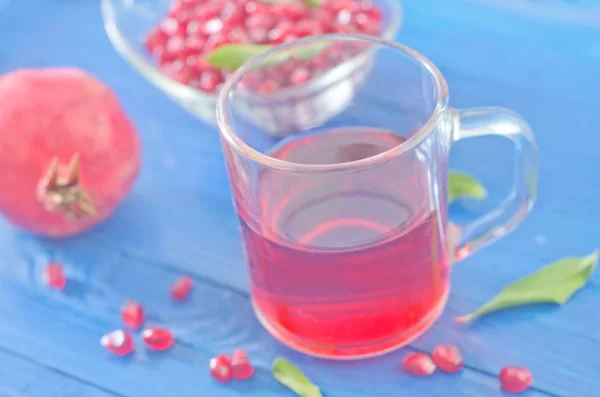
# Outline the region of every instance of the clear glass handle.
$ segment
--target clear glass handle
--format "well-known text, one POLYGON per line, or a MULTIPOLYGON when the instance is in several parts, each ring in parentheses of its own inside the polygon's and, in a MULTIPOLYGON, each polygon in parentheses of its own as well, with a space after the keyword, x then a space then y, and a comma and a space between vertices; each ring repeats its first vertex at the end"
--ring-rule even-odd
POLYGON ((497 240, 514 229, 530 211, 535 201, 539 169, 538 151, 535 139, 530 126, 520 115, 508 109, 496 107, 470 109, 462 111, 453 110, 454 118, 453 141, 475 137, 497 135, 510 139, 514 144, 515 149, 514 162, 514 183, 510 193, 497 208, 466 225, 461 226, 459 242, 456 251, 456 260, 461 260, 483 247, 497 240))

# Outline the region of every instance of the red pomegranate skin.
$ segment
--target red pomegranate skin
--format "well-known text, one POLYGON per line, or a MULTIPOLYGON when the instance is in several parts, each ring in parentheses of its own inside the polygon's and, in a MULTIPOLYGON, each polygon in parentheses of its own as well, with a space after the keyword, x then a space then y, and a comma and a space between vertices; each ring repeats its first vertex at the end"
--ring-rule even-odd
POLYGON ((46 68, 42 69, 23 69, 0 76, 0 175, 0 211, 14 224, 35 234, 52 237, 63 237, 75 235, 96 225, 108 217, 128 193, 140 169, 140 145, 137 133, 112 91, 102 83, 82 70, 71 68, 46 68), (53 158, 58 159, 58 178, 65 180, 69 163, 77 154, 80 159, 78 185, 92 202, 94 210, 92 215, 72 217, 60 212, 50 210, 38 193, 40 183, 47 173, 53 158))

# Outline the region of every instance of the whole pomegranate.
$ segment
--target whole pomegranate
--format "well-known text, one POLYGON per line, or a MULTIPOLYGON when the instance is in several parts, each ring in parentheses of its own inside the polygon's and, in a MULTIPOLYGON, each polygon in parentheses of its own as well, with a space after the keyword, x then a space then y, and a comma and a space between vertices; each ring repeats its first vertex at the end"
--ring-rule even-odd
POLYGON ((45 236, 60 237, 75 235, 94 226, 109 216, 126 195, 139 171, 140 165, 139 139, 132 125, 110 89, 84 71, 72 68, 48 68, 44 69, 24 69, 0 76, 0 211, 13 223, 33 233, 45 236))

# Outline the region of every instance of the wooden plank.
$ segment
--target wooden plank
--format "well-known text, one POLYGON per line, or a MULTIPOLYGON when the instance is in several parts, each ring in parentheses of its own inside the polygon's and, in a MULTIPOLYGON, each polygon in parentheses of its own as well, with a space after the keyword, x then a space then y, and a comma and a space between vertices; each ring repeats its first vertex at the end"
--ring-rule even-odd
MULTIPOLYGON (((189 301, 181 304, 171 302, 168 297, 168 287, 178 274, 163 267, 111 252, 87 240, 56 244, 42 243, 30 237, 17 235, 12 244, 0 243, 3 256, 0 266, 0 318, 4 319, 0 331, 0 348, 9 349, 85 381, 93 382, 117 393, 129 396, 174 395, 181 397, 204 395, 240 396, 245 395, 278 396, 291 395, 269 375, 270 363, 275 356, 285 356, 296 362, 332 397, 384 396, 396 394, 402 390, 403 395, 431 397, 449 393, 467 397, 500 395, 496 377, 467 367, 459 376, 438 375, 426 380, 411 377, 399 371, 399 363, 408 350, 404 349, 377 359, 343 363, 315 359, 290 351, 271 338, 255 319, 246 296, 197 279, 189 301), (178 337, 178 344, 173 350, 163 353, 146 352, 136 336, 137 351, 133 357, 124 359, 112 357, 100 347, 98 340, 103 333, 120 326, 118 308, 125 299, 137 299, 146 306, 149 323, 168 325, 178 337), (205 368, 211 356, 219 352, 230 352, 239 346, 248 350, 257 368, 256 377, 250 381, 222 386, 211 380, 205 368), (47 260, 58 260, 66 265, 69 283, 64 294, 48 290, 41 284, 40 273, 47 260)), ((533 390, 529 395, 537 397, 554 395, 533 390)), ((12 233, 3 226, 3 233, 12 233)))
MULTIPOLYGON (((456 342, 461 345, 469 361, 476 363, 473 367, 492 375, 506 363, 526 363, 535 371, 537 386, 561 395, 591 395, 596 385, 595 373, 600 369, 597 362, 581 346, 600 347, 600 337, 592 331, 600 326, 593 313, 598 299, 597 278, 560 311, 555 307, 540 307, 494 315, 471 327, 460 327, 452 323, 451 316, 468 312, 489 298, 505 284, 531 272, 541 265, 564 255, 585 254, 595 247, 588 241, 575 238, 567 239, 561 229, 576 230, 583 235, 593 235, 596 225, 566 220, 562 217, 540 212, 534 214, 516 233, 484 252, 455 267, 453 291, 448 310, 440 322, 422 339, 413 345, 419 349, 430 350, 435 343, 446 341, 456 342)), ((44 243, 22 235, 11 238, 12 230, 4 228, 5 241, 16 241, 2 247, 4 261, 3 272, 6 279, 16 279, 31 286, 33 291, 2 288, 8 295, 0 299, 10 306, 10 314, 0 307, 0 315, 15 327, 33 321, 44 323, 46 319, 38 319, 38 312, 28 313, 26 308, 36 307, 44 313, 52 309, 51 317, 61 318, 60 311, 76 311, 84 324, 98 322, 94 315, 113 319, 101 329, 85 332, 79 337, 79 344, 84 338, 88 350, 97 347, 98 336, 107 329, 118 326, 117 309, 124 298, 134 297, 163 312, 159 317, 170 323, 170 316, 179 317, 167 300, 167 287, 175 276, 159 262, 149 263, 111 251, 106 252, 105 245, 90 239, 76 239, 70 242, 44 243), (47 294, 36 298, 41 266, 51 259, 60 260, 68 265, 70 274, 75 278, 75 294, 67 290, 67 297, 49 295, 62 303, 61 307, 48 309, 50 302, 35 304, 48 298, 47 294), (13 303, 20 294, 35 295, 16 308, 13 303), (17 314, 27 319, 12 319, 17 314)), ((232 324, 243 335, 246 324, 253 330, 248 337, 248 343, 268 352, 262 344, 276 345, 255 322, 245 298, 206 282, 199 302, 195 299, 190 308, 186 307, 184 318, 219 328, 221 323, 232 324), (221 307, 210 309, 213 293, 217 296, 234 296, 227 310, 221 307)), ((207 350, 222 347, 217 335, 211 333, 209 338, 202 332, 184 325, 184 329, 207 350)), ((196 273, 207 275, 216 266, 204 256, 198 256, 196 273)), ((30 346, 30 342, 7 335, 0 338, 11 346, 30 346)), ((59 352, 65 342, 55 338, 39 337, 59 352)), ((224 340, 245 340, 244 336, 233 335, 224 340)), ((62 327, 77 326, 65 320, 56 320, 67 324, 62 327)), ((231 270, 242 274, 242 267, 231 270)), ((57 333, 67 332, 67 328, 61 328, 57 333)), ((102 363, 92 361, 94 368, 102 363)), ((201 356, 208 361, 209 354, 201 356)), ((36 352, 42 347, 34 346, 36 352)))
POLYGON ((65 374, 10 353, 4 350, 0 350, 0 395, 2 397, 122 397, 117 394, 107 391, 85 382, 73 378, 65 374))
MULTIPOLYGON (((597 396, 599 363, 590 353, 600 347, 595 309, 599 301, 598 276, 564 308, 540 307, 493 315, 470 327, 454 326, 450 317, 477 307, 507 283, 560 256, 587 253, 600 245, 597 230, 599 221, 597 167, 599 163, 596 106, 600 99, 597 72, 600 64, 599 31, 593 24, 567 21, 558 14, 530 13, 489 5, 489 1, 459 0, 452 2, 406 0, 406 23, 398 38, 433 59, 447 76, 454 106, 503 105, 520 111, 535 127, 543 157, 539 204, 531 218, 512 236, 455 267, 450 306, 438 324, 412 347, 429 351, 437 342, 455 342, 463 348, 470 367, 459 376, 437 376, 426 380, 408 378, 396 369, 406 349, 379 359, 352 363, 330 363, 293 353, 270 338, 256 322, 243 292, 247 289, 246 275, 216 128, 203 125, 177 107, 137 75, 116 56, 103 32, 96 2, 41 2, 36 13, 13 2, 0 13, 0 30, 10 32, 11 40, 0 40, 0 68, 2 72, 19 67, 70 64, 86 68, 113 86, 138 126, 144 143, 145 168, 131 196, 113 218, 95 231, 65 242, 37 241, 0 223, 0 346, 126 396, 283 395, 287 392, 272 380, 267 370, 272 357, 283 354, 297 361, 332 396, 501 396, 494 376, 503 364, 527 364, 535 373, 537 390, 526 396, 597 396), (109 358, 97 343, 101 334, 119 325, 117 310, 123 300, 132 297, 145 303, 156 321, 172 324, 181 342, 173 352, 165 355, 140 353, 128 361, 109 358), (206 374, 206 363, 213 354, 240 346, 248 348, 259 367, 257 378, 247 384, 215 385, 206 374), (47 291, 40 286, 40 267, 53 258, 66 262, 71 280, 65 296, 47 291), (169 283, 181 272, 195 274, 198 285, 191 302, 180 306, 170 304, 166 293, 169 283)), ((453 207, 453 217, 464 220, 498 202, 509 186, 509 147, 492 139, 457 145, 451 161, 455 167, 474 171, 491 190, 489 201, 453 207)), ((577 18, 594 15, 593 3, 579 2, 567 8, 579 12, 577 18)), ((8 369, 21 365, 10 354, 1 361, 8 369)), ((19 387, 0 377, 0 386, 15 394, 19 387)), ((52 384, 52 378, 40 377, 39 391, 52 384)), ((533 0, 520 3, 538 7, 533 0)), ((379 88, 375 85, 371 95, 377 96, 379 88)))

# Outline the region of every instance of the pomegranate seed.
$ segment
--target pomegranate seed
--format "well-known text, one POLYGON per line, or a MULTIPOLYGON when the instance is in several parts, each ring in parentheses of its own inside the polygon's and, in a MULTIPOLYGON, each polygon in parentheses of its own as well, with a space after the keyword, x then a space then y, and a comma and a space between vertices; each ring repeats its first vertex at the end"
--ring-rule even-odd
POLYGON ((263 13, 268 12, 268 7, 267 5, 260 2, 254 1, 248 1, 245 5, 244 10, 245 8, 246 13, 250 14, 259 13, 263 13))
POLYGON ((169 36, 160 27, 156 27, 147 37, 145 43, 147 48, 150 53, 154 53, 155 49, 159 47, 164 47, 168 40, 169 36))
POLYGON ((340 13, 341 11, 346 10, 350 12, 351 13, 353 13, 359 10, 359 6, 354 2, 351 0, 337 0, 333 2, 329 8, 332 12, 336 13, 340 13))
POLYGON ((257 70, 248 73, 244 75, 238 84, 239 89, 251 90, 255 90, 260 83, 261 78, 262 74, 257 70))
POLYGON ((269 67, 264 67, 262 71, 263 71, 264 78, 269 79, 269 78, 277 82, 281 81, 283 76, 282 75, 282 70, 280 67, 276 66, 267 66, 269 67))
POLYGON ((248 29, 265 29, 267 30, 273 27, 277 22, 276 16, 271 14, 267 12, 255 12, 248 17, 245 24, 248 29))
POLYGON ((181 35, 185 33, 185 30, 183 26, 174 18, 167 18, 160 25, 163 31, 169 36, 181 35))
POLYGON ((429 356, 423 353, 419 353, 415 352, 410 354, 405 357, 402 363, 402 368, 410 374, 417 376, 427 376, 432 374, 435 370, 436 366, 432 360, 429 356))
POLYGON ((213 69, 212 68, 212 67, 208 62, 207 60, 200 56, 192 56, 187 58, 186 63, 187 65, 191 67, 197 72, 201 72, 205 71, 213 69))
POLYGON ((116 330, 112 332, 103 336, 100 341, 101 345, 109 351, 114 354, 120 356, 124 356, 133 352, 134 348, 134 344, 133 339, 131 335, 128 331, 120 330, 116 330))
POLYGON ((63 266, 58 263, 51 263, 46 266, 43 274, 44 280, 47 285, 52 288, 60 291, 64 289, 66 285, 66 278, 63 271, 63 266))
POLYGON ((253 29, 248 31, 248 37, 251 43, 259 44, 263 44, 267 42, 268 40, 268 30, 264 29, 253 29))
POLYGON ((178 301, 182 301, 187 298, 192 287, 192 281, 188 276, 183 276, 174 283, 171 288, 171 294, 172 298, 178 301))
POLYGON ((323 51, 323 52, 309 61, 309 65, 313 68, 322 71, 326 69, 329 64, 329 57, 327 53, 327 51, 323 51))
POLYGON ((221 13, 221 5, 214 3, 210 4, 203 5, 197 8, 195 12, 195 20, 200 21, 207 21, 213 18, 218 17, 221 13))
POLYGON ((533 381, 533 377, 529 369, 522 367, 509 366, 502 368, 499 377, 502 388, 506 391, 510 393, 519 393, 525 390, 530 387, 533 381))
POLYGON ((303 3, 299 2, 282 2, 273 4, 272 11, 281 18, 287 19, 295 22, 308 15, 308 8, 303 3))
POLYGON ((345 23, 335 22, 334 25, 334 31, 337 33, 356 33, 359 31, 358 30, 354 25, 349 23, 345 23))
POLYGON ((269 41, 275 44, 283 43, 284 37, 288 34, 292 33, 294 29, 294 25, 288 21, 282 21, 274 28, 269 31, 268 36, 269 41))
POLYGON ((187 64, 182 64, 173 72, 172 77, 176 80, 183 84, 189 84, 197 75, 196 71, 192 68, 186 65, 187 64))
POLYGON ((121 310, 122 322, 130 328, 135 330, 139 329, 142 325, 144 321, 145 315, 142 305, 135 301, 128 301, 122 306, 121 310))
POLYGON ((302 37, 321 34, 323 33, 323 28, 319 22, 309 18, 303 19, 296 24, 295 29, 297 33, 302 37))
POLYGON ((202 73, 197 83, 197 88, 203 91, 208 92, 215 92, 216 88, 222 81, 220 74, 218 72, 209 70, 202 72, 202 73))
POLYGON ((176 1, 171 4, 169 11, 169 16, 173 17, 184 11, 190 11, 192 8, 190 3, 185 1, 176 1))
POLYGON ((272 93, 278 90, 279 89, 279 85, 276 81, 272 80, 267 80, 259 86, 257 90, 259 93, 268 94, 272 93))
POLYGON ((231 360, 231 371, 233 378, 240 380, 248 379, 253 375, 254 369, 248 359, 246 352, 241 349, 237 349, 233 354, 231 360))
POLYGON ((232 71, 226 70, 222 70, 221 72, 221 76, 224 82, 225 81, 234 73, 232 71))
POLYGON ((204 25, 204 30, 203 30, 205 34, 210 35, 220 32, 223 28, 223 23, 220 19, 216 18, 214 18, 210 20, 204 25))
POLYGON ((161 351, 169 349, 173 345, 174 341, 174 337, 171 332, 165 329, 161 328, 153 327, 143 329, 142 333, 142 337, 147 346, 153 350, 161 351))
POLYGON ((289 33, 284 36, 283 41, 284 43, 291 42, 298 39, 301 36, 295 33, 289 33))
POLYGON ((338 23, 344 25, 349 24, 352 18, 352 14, 350 10, 346 9, 342 9, 338 14, 336 20, 338 23))
POLYGON ((171 55, 174 59, 185 58, 187 55, 186 50, 187 50, 185 38, 182 36, 172 36, 167 43, 166 48, 167 53, 171 55))
POLYGON ((444 344, 441 344, 436 346, 432 354, 432 358, 434 362, 442 371, 452 373, 458 372, 463 366, 463 360, 462 356, 460 352, 456 346, 444 344))
POLYGON ((204 53, 209 53, 220 46, 227 43, 227 36, 221 33, 217 33, 219 34, 212 35, 208 40, 204 49, 204 53))
POLYGON ((373 18, 376 22, 380 22, 381 21, 383 17, 383 13, 382 9, 373 4, 371 1, 367 0, 360 5, 361 10, 367 15, 371 18, 373 18))
POLYGON ((197 36, 201 38, 204 38, 204 34, 203 29, 204 23, 199 21, 192 21, 187 25, 186 32, 188 39, 192 37, 197 36))
POLYGON ((175 61, 171 62, 166 62, 162 68, 163 72, 173 79, 176 79, 177 72, 181 69, 182 65, 183 64, 179 61, 175 61))
POLYGON ((239 25, 243 23, 245 18, 244 12, 240 8, 239 9, 235 3, 230 1, 224 4, 220 16, 222 21, 227 24, 231 26, 239 25))
POLYGON ((157 53, 158 63, 161 70, 167 74, 171 74, 170 73, 171 70, 175 69, 173 65, 173 60, 168 56, 164 56, 162 52, 158 52, 160 53, 157 53))
POLYGON ((335 45, 331 45, 324 51, 327 53, 328 59, 331 65, 334 65, 342 60, 344 55, 344 52, 342 47, 335 45))
POLYGON ((200 37, 196 37, 192 36, 186 39, 185 43, 186 47, 186 51, 185 52, 187 56, 187 57, 200 54, 203 52, 206 41, 200 37))
POLYGON ((298 86, 303 84, 307 82, 310 78, 310 73, 308 69, 304 68, 299 68, 294 70, 290 76, 289 81, 290 85, 294 86, 298 86))
POLYGON ((315 22, 319 24, 320 28, 325 32, 329 32, 330 33, 334 32, 334 28, 333 23, 335 19, 335 15, 326 9, 320 8, 315 11, 312 18, 315 22))
POLYGON ((375 20, 369 17, 366 13, 362 12, 354 15, 354 23, 362 33, 374 35, 379 33, 380 27, 379 23, 375 20))
POLYGON ((180 32, 184 32, 187 27, 190 21, 191 22, 194 18, 194 12, 190 11, 182 11, 176 16, 175 17, 180 26, 180 32))
POLYGON ((227 41, 230 43, 243 43, 248 41, 248 35, 244 29, 237 27, 231 30, 227 35, 227 41))
POLYGON ((308 65, 307 63, 299 60, 295 58, 291 58, 280 66, 282 76, 286 76, 290 75, 297 69, 308 65))
POLYGON ((230 381, 232 377, 232 373, 231 362, 230 358, 225 355, 220 354, 210 360, 209 367, 210 373, 213 378, 219 382, 224 383, 230 381))

